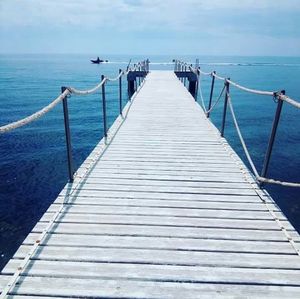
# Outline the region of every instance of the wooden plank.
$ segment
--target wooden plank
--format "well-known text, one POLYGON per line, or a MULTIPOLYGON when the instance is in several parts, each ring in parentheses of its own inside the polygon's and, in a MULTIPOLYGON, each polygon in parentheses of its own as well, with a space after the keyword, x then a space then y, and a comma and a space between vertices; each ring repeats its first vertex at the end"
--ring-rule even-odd
MULTIPOLYGON (((24 273, 32 276, 65 277, 67 272, 69 278, 85 278, 83 279, 93 278, 106 279, 104 278, 162 281, 184 282, 205 283, 222 283, 233 284, 237 283, 253 284, 288 285, 300 286, 300 270, 265 269, 237 268, 219 268, 192 266, 181 266, 140 264, 96 263, 83 262, 79 263, 74 262, 52 261, 35 260, 37 261, 31 261, 29 266, 24 273)), ((9 274, 13 273, 14 269, 19 266, 19 260, 12 260, 9 266, 5 268, 5 273, 9 274)))
MULTIPOLYGON (((273 220, 273 218, 268 211, 254 211, 232 210, 224 210, 194 209, 179 208, 161 207, 148 207, 144 206, 140 207, 132 206, 102 206, 80 205, 75 205, 69 204, 66 208, 68 213, 81 214, 93 214, 128 215, 165 216, 182 217, 205 218, 237 219, 248 219, 269 220, 273 220)), ((49 207, 48 212, 54 212, 58 210, 58 205, 54 204, 49 207)))
MULTIPOLYGON (((76 205, 87 205, 110 206, 116 206, 155 207, 163 207, 191 209, 200 209, 223 210, 253 211, 268 211, 264 203, 236 201, 220 201, 209 199, 200 201, 192 200, 183 200, 185 199, 177 200, 160 199, 128 198, 112 198, 94 197, 90 197, 74 196, 67 202, 76 205)), ((59 196, 54 203, 59 204, 66 203, 64 196, 59 196)), ((272 205, 272 210, 277 211, 279 207, 272 205)))
MULTIPOLYGON (((222 187, 218 188, 214 187, 199 187, 195 188, 187 187, 178 187, 158 186, 154 186, 156 187, 144 185, 143 186, 137 185, 132 185, 110 184, 104 184, 100 183, 95 184, 91 184, 85 183, 81 184, 76 188, 79 190, 89 191, 87 190, 96 191, 111 191, 128 192, 149 193, 147 192, 156 193, 161 193, 194 194, 216 194, 239 195, 256 195, 255 191, 249 187, 249 189, 245 189, 227 188, 222 187)), ((69 190, 63 190, 60 195, 66 194, 69 190)))
POLYGON ((87 184, 96 184, 101 182, 101 184, 125 185, 138 186, 142 186, 146 185, 148 186, 181 187, 204 188, 206 187, 221 188, 250 189, 249 183, 245 181, 236 183, 237 182, 224 182, 220 181, 216 182, 212 181, 195 181, 165 180, 160 178, 160 176, 156 176, 156 179, 142 179, 144 180, 132 178, 134 177, 124 179, 119 177, 119 176, 114 178, 110 177, 107 178, 103 177, 100 179, 97 177, 95 178, 91 175, 86 183, 87 184))
POLYGON ((144 165, 137 165, 134 163, 121 165, 121 163, 102 163, 98 162, 100 163, 94 165, 93 170, 98 170, 116 168, 120 168, 125 170, 129 169, 134 170, 141 170, 146 172, 155 170, 164 171, 171 171, 169 172, 177 171, 180 173, 181 171, 185 172, 196 173, 201 173, 205 172, 229 174, 241 174, 240 169, 234 168, 226 168, 226 169, 218 167, 218 168, 214 167, 210 167, 210 165, 201 165, 201 167, 187 166, 180 165, 180 166, 169 165, 171 164, 163 165, 160 163, 144 165))
MULTIPOLYGON (((58 246, 87 247, 95 247, 128 248, 163 249, 175 250, 196 251, 234 252, 238 252, 278 254, 295 254, 295 250, 290 245, 288 241, 284 242, 280 242, 239 240, 217 240, 193 238, 184 237, 184 238, 170 236, 166 237, 136 236, 123 236, 117 235, 113 236, 91 235, 91 233, 84 235, 74 231, 74 234, 48 234, 47 239, 41 244, 49 246, 58 246)), ((35 243, 27 237, 25 244, 29 240, 31 244, 35 243)), ((135 234, 133 230, 131 234, 135 234)))
POLYGON ((71 196, 63 195, 67 192, 63 192, 58 196, 63 198, 67 201, 71 200, 79 196, 81 197, 98 198, 109 198, 120 199, 124 198, 129 199, 149 199, 172 200, 181 200, 188 201, 186 200, 204 201, 227 202, 234 202, 257 203, 262 203, 262 200, 258 196, 252 195, 242 195, 234 194, 230 195, 224 194, 201 194, 163 193, 145 192, 141 193, 137 192, 114 191, 98 190, 76 190, 71 196))
POLYGON ((207 170, 201 168, 195 169, 172 169, 162 168, 158 169, 152 168, 147 168, 147 169, 133 165, 129 167, 123 168, 113 165, 101 165, 101 167, 96 168, 95 167, 91 173, 91 178, 93 175, 97 175, 105 173, 112 174, 118 173, 119 174, 125 173, 128 174, 133 174, 148 176, 146 175, 165 176, 174 177, 179 176, 186 177, 186 178, 190 177, 201 180, 207 178, 212 180, 215 178, 226 180, 226 178, 230 180, 237 178, 240 180, 245 181, 245 175, 238 171, 233 171, 235 172, 225 170, 222 172, 213 169, 207 170))
MULTIPOLYGON (((284 241, 284 236, 281 230, 248 229, 242 229, 238 228, 234 229, 227 228, 214 228, 188 227, 149 225, 108 224, 71 222, 64 222, 64 218, 61 222, 57 222, 53 231, 54 232, 60 234, 73 234, 106 235, 129 236, 141 236, 164 237, 195 238, 202 239, 225 240, 275 241, 284 241)), ((24 244, 29 244, 33 242, 33 240, 38 240, 41 233, 47 224, 47 222, 39 222, 34 228, 29 236, 25 239, 24 244)))
MULTIPOLYGON (((91 214, 73 214, 69 212, 61 213, 61 214, 56 221, 61 221, 73 223, 90 223, 115 224, 142 225, 165 226, 180 227, 184 226, 188 227, 219 228, 228 228, 262 230, 280 230, 279 226, 274 220, 238 219, 199 218, 163 216, 121 215, 109 215, 101 214, 103 215, 91 214)), ((40 219, 43 221, 49 221, 49 220, 53 214, 46 214, 40 219)))
MULTIPOLYGON (((251 268, 293 269, 300 270, 299 256, 295 254, 285 254, 247 253, 224 252, 212 251, 187 251, 154 249, 118 248, 85 247, 59 246, 42 246, 41 244, 32 259, 53 260, 71 261, 78 262, 84 261, 89 262, 108 262, 129 263, 134 264, 139 263, 169 265, 190 265, 224 267, 251 268)), ((29 251, 31 245, 22 245, 15 254, 13 258, 22 259, 29 251)))
POLYGON ((158 166, 163 167, 167 167, 173 169, 184 167, 182 169, 189 168, 197 170, 197 168, 212 170, 227 171, 236 171, 236 172, 240 171, 237 166, 231 163, 225 164, 220 161, 212 162, 213 161, 201 162, 203 161, 196 162, 186 161, 186 162, 162 160, 154 160, 150 161, 146 159, 144 160, 126 160, 122 159, 116 160, 107 160, 103 158, 97 163, 95 168, 100 168, 101 166, 106 164, 111 165, 118 165, 124 167, 133 165, 137 166, 150 167, 148 166, 154 167, 158 166))
MULTIPOLYGON (((4 288, 9 281, 11 275, 6 274, 1 272, 0 275, 0 293, 1 295, 1 290, 4 289, 4 288)), ((12 259, 11 261, 13 261, 12 259)), ((15 266, 14 267, 15 269, 15 266)))
POLYGON ((88 298, 92 297, 117 298, 199 298, 200 293, 202 298, 221 298, 224 296, 229 296, 229 298, 243 297, 248 293, 253 298, 296 298, 299 294, 299 288, 288 286, 245 285, 235 284, 187 283, 144 281, 117 280, 99 279, 82 279, 39 277, 32 277, 28 276, 20 279, 18 287, 14 290, 14 294, 25 295, 33 295, 57 297, 61 296, 66 297, 83 297, 88 298))

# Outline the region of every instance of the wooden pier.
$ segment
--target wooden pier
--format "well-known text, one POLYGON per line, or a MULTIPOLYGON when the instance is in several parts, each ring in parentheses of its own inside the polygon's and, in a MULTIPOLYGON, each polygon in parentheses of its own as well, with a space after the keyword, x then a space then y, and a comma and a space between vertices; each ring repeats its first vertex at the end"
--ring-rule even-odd
POLYGON ((4 289, 17 270, 17 282, 11 289, 8 298, 89 298, 296 298, 300 298, 300 275, 299 236, 266 191, 259 188, 244 164, 209 120, 184 86, 172 71, 153 71, 148 74, 144 83, 109 131, 107 139, 102 140, 79 169, 73 183, 69 183, 34 228, 2 272, 0 279, 0 289, 4 289), (24 267, 20 265, 26 256, 29 262, 24 267))

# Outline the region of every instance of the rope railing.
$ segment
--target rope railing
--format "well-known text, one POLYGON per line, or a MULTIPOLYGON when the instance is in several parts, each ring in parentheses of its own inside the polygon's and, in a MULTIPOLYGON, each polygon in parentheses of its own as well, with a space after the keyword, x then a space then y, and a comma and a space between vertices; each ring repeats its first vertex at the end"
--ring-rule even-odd
POLYGON ((291 187, 300 187, 300 183, 296 182, 286 182, 266 177, 269 166, 270 160, 278 126, 282 108, 283 102, 285 102, 299 109, 300 109, 300 102, 297 101, 285 95, 285 91, 283 90, 279 92, 260 90, 249 88, 239 84, 227 78, 217 75, 215 71, 211 72, 203 72, 200 67, 193 68, 192 65, 186 63, 179 60, 174 60, 175 64, 175 71, 182 71, 187 67, 193 74, 197 75, 197 88, 199 88, 199 92, 202 108, 208 119, 210 114, 219 103, 225 90, 223 114, 221 130, 220 131, 221 137, 224 137, 227 106, 228 106, 240 141, 248 162, 249 163, 257 183, 261 186, 265 183, 291 187), (234 109, 229 89, 230 85, 245 92, 262 96, 269 96, 277 102, 277 107, 269 139, 268 145, 260 176, 252 159, 240 129, 234 109), (208 108, 206 108, 202 90, 201 81, 202 74, 204 76, 209 76, 212 78, 211 85, 208 108), (215 78, 224 82, 223 87, 216 101, 212 104, 215 82, 215 78))
MULTIPOLYGON (((104 136, 107 137, 107 124, 106 109, 105 86, 106 82, 113 81, 119 81, 119 114, 122 115, 123 104, 122 103, 122 77, 127 75, 131 72, 140 72, 140 75, 138 76, 139 80, 135 79, 136 85, 136 90, 143 81, 146 75, 149 71, 149 59, 135 64, 133 68, 129 68, 129 64, 126 70, 119 70, 119 74, 113 78, 107 77, 103 75, 101 77, 101 81, 97 85, 92 88, 87 90, 83 90, 77 89, 73 87, 61 87, 61 94, 49 104, 31 115, 19 120, 13 122, 6 125, 0 126, 0 134, 7 133, 21 127, 27 125, 40 118, 49 112, 61 102, 63 103, 63 107, 65 131, 66 139, 67 153, 68 165, 69 181, 73 183, 74 172, 72 155, 71 140, 69 121, 69 117, 67 99, 72 95, 80 95, 78 96, 94 94, 101 89, 102 94, 103 124, 104 136), (140 79, 142 73, 142 80, 140 79)), ((128 94, 129 97, 133 94, 128 94)))
POLYGON ((36 112, 29 116, 17 121, 11 123, 0 127, 0 133, 5 133, 13 130, 26 125, 36 120, 44 115, 50 111, 60 102, 71 93, 70 92, 69 90, 66 90, 61 94, 53 101, 51 103, 40 110, 36 112))

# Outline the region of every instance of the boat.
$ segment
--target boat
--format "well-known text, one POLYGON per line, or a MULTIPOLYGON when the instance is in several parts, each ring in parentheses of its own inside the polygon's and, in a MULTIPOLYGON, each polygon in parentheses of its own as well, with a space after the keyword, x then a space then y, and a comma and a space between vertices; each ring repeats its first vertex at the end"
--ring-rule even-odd
POLYGON ((91 62, 95 64, 99 64, 104 62, 108 62, 108 60, 103 60, 98 57, 97 58, 96 60, 91 60, 91 62))

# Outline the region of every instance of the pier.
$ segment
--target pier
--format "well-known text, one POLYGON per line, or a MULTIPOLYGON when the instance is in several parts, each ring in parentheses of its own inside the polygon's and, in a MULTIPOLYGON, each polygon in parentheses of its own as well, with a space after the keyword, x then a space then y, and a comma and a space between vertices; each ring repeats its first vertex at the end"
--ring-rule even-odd
MULTIPOLYGON (((104 137, 74 175, 67 115, 65 120, 69 162, 69 181, 3 270, 0 276, 1 298, 95 298, 300 298, 300 237, 262 185, 269 182, 263 175, 257 176, 248 169, 223 136, 212 123, 196 100, 199 74, 177 64, 175 71, 150 71, 144 67, 128 74, 128 85, 131 98, 110 129, 105 128, 104 137), (188 89, 183 85, 185 79, 189 81, 188 89), (134 84, 138 79, 141 83, 139 87, 134 84)), ((60 100, 65 100, 68 94, 77 90, 64 88, 60 100)), ((230 100, 225 84, 225 102, 230 100)), ((102 88, 106 79, 102 77, 102 88)))

